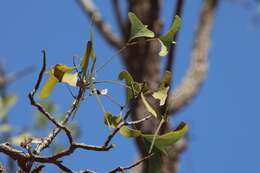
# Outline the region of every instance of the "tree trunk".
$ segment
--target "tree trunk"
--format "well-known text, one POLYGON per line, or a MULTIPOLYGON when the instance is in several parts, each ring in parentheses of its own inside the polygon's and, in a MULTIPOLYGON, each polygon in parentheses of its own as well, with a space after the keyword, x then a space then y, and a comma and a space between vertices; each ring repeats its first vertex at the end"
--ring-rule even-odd
MULTIPOLYGON (((160 59, 158 55, 159 44, 155 41, 151 42, 142 42, 142 41, 136 45, 131 46, 123 55, 124 59, 124 63, 127 69, 138 82, 147 82, 150 88, 155 89, 158 87, 158 82, 160 79, 160 59)), ((150 30, 154 31, 157 36, 159 35, 161 29, 160 14, 160 0, 129 0, 129 10, 135 13, 141 20, 145 25, 148 25, 150 30)), ((210 32, 215 8, 217 0, 205 0, 202 10, 200 18, 199 27, 196 36, 194 44, 199 44, 198 43, 197 38, 200 37, 200 34, 205 34, 207 38, 210 32)), ((162 173, 177 173, 178 169, 178 157, 183 148, 179 149, 177 144, 167 150, 168 156, 163 156, 162 161, 162 173)), ((131 103, 130 108, 132 111, 131 117, 134 121, 142 118, 148 114, 141 101, 138 100, 131 103)), ((145 133, 153 133, 158 126, 159 121, 155 119, 151 119, 146 121, 141 125, 137 126, 137 128, 142 130, 145 133)), ((143 139, 137 138, 135 141, 141 158, 147 154, 145 151, 143 139)), ((142 168, 137 172, 144 173, 149 173, 149 161, 147 161, 142 164, 142 168)), ((128 22, 127 27, 127 31, 124 36, 126 42, 129 39, 130 31, 130 25, 128 22)), ((170 124, 168 122, 164 127, 164 131, 168 131, 171 130, 170 124)), ((196 45, 194 45, 195 49, 196 45)))

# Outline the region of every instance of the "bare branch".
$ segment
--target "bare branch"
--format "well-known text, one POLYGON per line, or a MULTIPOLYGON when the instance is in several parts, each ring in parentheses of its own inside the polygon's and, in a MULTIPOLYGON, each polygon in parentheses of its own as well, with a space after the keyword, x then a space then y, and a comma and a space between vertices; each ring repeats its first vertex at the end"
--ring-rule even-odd
POLYGON ((208 64, 208 56, 210 41, 210 37, 213 21, 214 16, 217 5, 218 0, 205 0, 199 22, 198 24, 198 28, 196 36, 193 47, 192 58, 190 66, 182 82, 178 88, 170 95, 168 102, 169 108, 167 113, 175 113, 189 103, 194 96, 196 95, 199 90, 201 85, 203 82, 207 72, 208 64))
POLYGON ((43 63, 42 68, 39 75, 36 83, 34 88, 33 89, 29 94, 28 96, 32 105, 36 107, 41 113, 57 127, 64 130, 68 138, 70 143, 72 143, 73 140, 72 137, 70 130, 65 126, 57 121, 56 120, 42 105, 38 103, 34 100, 34 96, 37 91, 38 90, 43 77, 44 71, 45 73, 46 65, 46 53, 44 49, 43 52, 43 63))
POLYGON ((64 165, 60 162, 58 162, 53 164, 57 165, 56 166, 60 168, 63 172, 68 173, 76 173, 64 165))
MULTIPOLYGON (((175 59, 175 55, 176 45, 171 44, 167 58, 167 61, 165 71, 167 70, 168 71, 172 71, 172 66, 174 63, 175 59)), ((178 15, 180 17, 182 17, 182 13, 184 5, 184 0, 177 0, 175 4, 175 10, 173 16, 173 20, 176 15, 178 15)), ((178 31, 174 36, 173 40, 176 41, 178 37, 179 33, 178 31)))
POLYGON ((123 46, 122 41, 119 37, 112 32, 110 26, 103 20, 101 15, 99 11, 96 8, 92 0, 77 0, 78 3, 83 10, 93 21, 93 22, 101 34, 108 43, 117 48, 121 48, 123 46))
POLYGON ((118 167, 108 172, 111 173, 121 172, 124 173, 126 171, 131 169, 137 166, 143 162, 148 159, 152 156, 153 156, 153 152, 152 154, 150 154, 147 156, 141 159, 129 166, 125 167, 118 167))
MULTIPOLYGON (((142 119, 136 121, 132 121, 128 122, 124 120, 125 121, 123 121, 118 125, 116 129, 113 129, 115 130, 111 132, 109 136, 108 135, 106 142, 105 140, 104 146, 106 147, 108 146, 110 142, 113 138, 119 131, 123 126, 128 125, 134 125, 142 123, 152 117, 151 115, 148 116, 142 119)), ((127 113, 125 117, 127 117, 128 114, 127 113)))
POLYGON ((112 3, 114 10, 119 26, 120 29, 123 36, 126 36, 126 24, 123 17, 120 9, 120 5, 118 0, 113 0, 113 3, 112 3))

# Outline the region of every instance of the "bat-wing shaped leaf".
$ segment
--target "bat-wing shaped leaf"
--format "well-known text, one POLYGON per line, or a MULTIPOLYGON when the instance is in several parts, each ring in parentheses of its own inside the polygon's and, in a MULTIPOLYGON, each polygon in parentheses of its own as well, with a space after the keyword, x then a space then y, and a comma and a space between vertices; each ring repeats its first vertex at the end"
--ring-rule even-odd
POLYGON ((141 37, 145 37, 152 38, 156 35, 150 30, 146 28, 148 27, 142 23, 134 13, 130 12, 129 11, 128 15, 131 25, 131 33, 129 41, 130 41, 136 38, 141 37))

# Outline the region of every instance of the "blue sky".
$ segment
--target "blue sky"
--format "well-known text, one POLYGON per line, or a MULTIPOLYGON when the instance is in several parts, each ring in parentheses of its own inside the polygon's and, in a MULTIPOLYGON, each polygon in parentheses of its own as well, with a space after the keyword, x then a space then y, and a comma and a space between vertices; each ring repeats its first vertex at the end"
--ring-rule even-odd
MULTIPOLYGON (((255 173, 260 172, 259 158, 260 152, 259 125, 260 117, 259 102, 260 94, 259 90, 260 86, 259 50, 260 34, 259 26, 255 27, 252 22, 253 10, 246 10, 243 6, 226 1, 221 1, 216 17, 212 38, 209 72, 206 80, 199 94, 188 108, 178 114, 172 122, 186 121, 190 126, 190 141, 188 150, 181 157, 181 173, 187 172, 192 173, 242 173, 246 172, 255 173)), ((24 1, 5 0, 0 2, 0 59, 4 64, 7 72, 14 72, 30 65, 36 65, 39 71, 41 64, 41 50, 46 47, 47 53, 47 62, 49 66, 59 63, 71 65, 73 55, 82 55, 91 27, 89 21, 74 1, 51 0, 41 1, 28 0, 24 1)), ((137 156, 132 140, 123 139, 119 135, 114 141, 117 145, 116 149, 107 153, 77 152, 70 158, 66 158, 65 162, 76 170, 87 168, 102 172, 116 166, 130 164, 137 156)), ((200 8, 201 0, 195 1, 188 0, 185 5, 182 27, 177 52, 175 82, 180 82, 189 63, 193 37, 200 8)), ((95 99, 89 98, 82 106, 75 120, 83 127, 81 140, 91 144, 102 144, 108 132, 102 123, 103 119, 101 110, 96 106, 95 99)), ((27 77, 12 84, 8 91, 17 93, 19 99, 17 104, 10 114, 11 121, 17 128, 22 125, 31 125, 36 111, 31 107, 27 98, 27 94, 31 90, 36 79, 36 72, 27 77)), ((116 51, 106 44, 98 32, 94 31, 95 50, 100 65, 116 51)), ((72 98, 64 86, 58 86, 51 98, 58 102, 60 112, 66 110, 72 98)), ((98 75, 98 79, 116 79, 117 73, 124 69, 118 57, 98 75)), ((113 30, 118 31, 111 6, 110 1, 96 0, 97 5, 106 20, 110 22, 113 30)), ((165 23, 165 29, 169 26, 172 13, 172 0, 164 0, 163 5, 163 19, 165 23)), ((109 86, 111 92, 116 99, 123 101, 123 89, 119 87, 109 86)), ((118 108, 104 100, 110 111, 117 113, 118 108)), ((42 132, 45 136, 48 132, 42 132)))

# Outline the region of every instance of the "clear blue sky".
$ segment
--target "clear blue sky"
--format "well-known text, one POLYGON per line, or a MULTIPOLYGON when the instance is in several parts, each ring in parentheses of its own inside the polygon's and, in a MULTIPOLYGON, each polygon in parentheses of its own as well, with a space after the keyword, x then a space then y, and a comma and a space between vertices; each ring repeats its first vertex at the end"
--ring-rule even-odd
MULTIPOLYGON (((200 93, 189 107, 178 114, 176 121, 185 120, 190 126, 190 139, 189 148, 181 158, 181 173, 245 173, 260 173, 259 159, 260 151, 259 124, 260 118, 259 101, 260 95, 259 64, 260 26, 254 27, 252 23, 252 18, 254 11, 246 9, 229 1, 221 1, 216 17, 212 38, 213 38, 210 54, 210 60, 209 73, 200 93)), ((49 66, 57 63, 72 64, 72 55, 82 55, 90 29, 90 22, 85 16, 74 1, 53 0, 37 1, 32 0, 22 1, 6 0, 0 2, 0 58, 8 72, 13 72, 35 63, 40 70, 41 54, 41 49, 46 48, 47 52, 47 62, 49 66)), ((71 159, 64 159, 66 163, 76 170, 87 168, 100 172, 104 171, 119 165, 128 165, 137 157, 133 142, 118 136, 114 141, 118 147, 109 153, 75 152, 71 159)), ((178 45, 176 65, 176 82, 180 82, 189 63, 192 39, 196 26, 201 0, 194 1, 188 0, 185 5, 182 28, 178 45)), ((104 127, 102 113, 97 107, 93 98, 89 98, 83 105, 75 120, 83 126, 81 141, 91 144, 102 144, 104 139, 108 132, 104 127)), ((34 110, 30 105, 26 95, 32 89, 37 74, 35 73, 15 83, 8 89, 10 93, 14 92, 18 94, 19 100, 15 108, 11 111, 10 116, 12 123, 18 127, 22 124, 31 125, 34 118, 34 110)), ((115 52, 95 31, 95 47, 99 65, 115 52)), ((64 86, 58 86, 51 98, 58 102, 60 112, 66 109, 70 102, 71 98, 64 86)), ((109 1, 97 0, 96 2, 106 21, 111 22, 113 30, 117 33, 117 28, 109 1)), ((112 64, 108 65, 97 78, 104 79, 116 79, 116 73, 123 69, 119 59, 115 59, 112 64)), ((163 4, 163 16, 166 26, 169 26, 172 13, 173 0, 165 0, 163 4)), ((118 88, 111 87, 111 92, 118 100, 123 100, 123 94, 119 94, 118 88)), ((111 107, 113 113, 118 111, 115 106, 108 104, 107 107, 111 107)), ((42 132, 45 136, 48 132, 42 132)), ((0 159, 4 158, 0 154, 0 159)))

